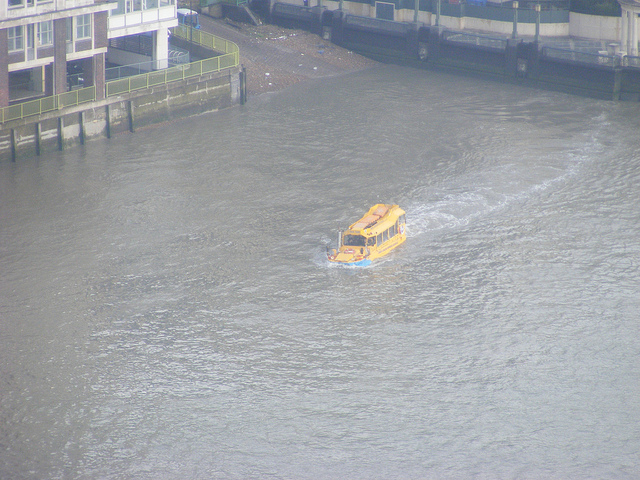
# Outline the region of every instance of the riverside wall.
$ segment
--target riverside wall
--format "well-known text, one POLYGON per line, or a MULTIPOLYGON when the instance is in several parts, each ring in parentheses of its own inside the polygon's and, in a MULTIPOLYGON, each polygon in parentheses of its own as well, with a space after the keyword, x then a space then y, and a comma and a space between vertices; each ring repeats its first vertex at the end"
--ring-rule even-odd
POLYGON ((640 67, 625 65, 621 57, 606 52, 596 55, 554 50, 544 47, 533 39, 489 37, 492 35, 480 35, 422 23, 396 22, 351 14, 338 10, 329 10, 325 7, 309 7, 275 2, 269 5, 269 21, 287 27, 304 28, 320 35, 338 45, 383 62, 409 65, 418 68, 443 70, 461 74, 478 75, 512 83, 608 100, 640 101, 640 67))
POLYGON ((0 159, 14 161, 18 159, 74 147, 98 138, 107 138, 153 124, 208 111, 213 111, 241 103, 246 95, 243 91, 243 72, 240 66, 222 71, 211 73, 146 88, 98 101, 70 107, 0 124, 0 159))

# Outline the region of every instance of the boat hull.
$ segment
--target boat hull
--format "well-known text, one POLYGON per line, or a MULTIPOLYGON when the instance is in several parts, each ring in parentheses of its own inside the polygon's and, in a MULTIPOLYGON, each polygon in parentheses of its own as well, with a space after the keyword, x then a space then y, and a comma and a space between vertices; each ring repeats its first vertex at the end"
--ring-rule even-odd
POLYGON ((369 265, 373 262, 370 259, 366 258, 358 261, 348 262, 332 261, 331 259, 330 262, 334 264, 339 265, 350 267, 364 267, 369 265))

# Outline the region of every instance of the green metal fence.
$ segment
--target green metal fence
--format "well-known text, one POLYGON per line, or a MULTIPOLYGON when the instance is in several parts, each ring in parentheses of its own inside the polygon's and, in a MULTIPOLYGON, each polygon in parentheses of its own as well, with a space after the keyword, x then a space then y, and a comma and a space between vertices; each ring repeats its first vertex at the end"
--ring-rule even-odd
POLYGON ((0 109, 0 123, 2 123, 44 113, 55 110, 96 100, 96 90, 94 86, 84 88, 52 96, 46 97, 9 106, 0 109))
MULTIPOLYGON (((172 34, 179 37, 197 44, 221 54, 215 57, 170 68, 107 82, 105 86, 106 98, 146 88, 208 73, 216 72, 239 65, 239 48, 235 43, 205 32, 186 26, 180 26, 172 29, 172 34)), ((18 119, 96 100, 96 90, 93 86, 6 107, 0 109, 0 123, 18 119)))
POLYGON ((180 38, 187 40, 211 50, 222 53, 222 55, 178 66, 112 81, 106 83, 106 96, 110 97, 142 89, 208 73, 216 72, 239 65, 239 47, 234 43, 216 36, 184 25, 172 29, 172 34, 180 38))
POLYGON ((606 51, 603 53, 583 52, 567 49, 544 46, 542 49, 542 57, 573 61, 577 63, 595 64, 610 67, 620 66, 623 62, 621 57, 613 55, 609 55, 606 51))
POLYGON ((247 0, 200 0, 199 6, 202 7, 209 7, 209 6, 221 3, 225 4, 238 6, 247 3, 247 0))
POLYGON ((193 29, 187 25, 180 25, 172 29, 172 34, 183 39, 191 41, 211 50, 225 54, 236 54, 236 60, 238 60, 238 55, 239 49, 236 44, 222 38, 198 29, 193 29))
POLYGON ((137 90, 143 89, 208 73, 215 72, 238 65, 232 54, 190 63, 182 66, 178 66, 167 69, 156 71, 112 81, 106 84, 106 96, 109 97, 126 93, 137 90))

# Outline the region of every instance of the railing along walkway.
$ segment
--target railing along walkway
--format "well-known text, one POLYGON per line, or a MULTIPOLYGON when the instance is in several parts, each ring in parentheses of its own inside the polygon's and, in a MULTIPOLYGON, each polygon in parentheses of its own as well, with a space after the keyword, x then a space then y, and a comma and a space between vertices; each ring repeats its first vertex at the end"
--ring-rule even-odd
POLYGON ((192 42, 214 51, 223 52, 222 55, 186 64, 112 81, 106 83, 106 97, 117 95, 162 84, 197 76, 208 73, 216 72, 239 65, 239 50, 236 44, 211 34, 197 30, 185 25, 181 25, 173 29, 172 34, 178 37, 192 42))
POLYGON ((592 52, 581 51, 564 48, 558 48, 547 46, 543 46, 542 51, 542 56, 548 58, 557 59, 579 63, 588 64, 600 65, 608 67, 617 67, 622 66, 637 67, 637 57, 630 57, 618 55, 612 55, 605 51, 600 51, 596 53, 592 52))
POLYGON ((0 123, 23 118, 48 112, 96 100, 96 91, 95 86, 88 87, 38 99, 25 102, 5 107, 0 109, 0 123))
MULTIPOLYGON (((222 52, 222 55, 162 70, 155 71, 122 79, 106 82, 105 87, 105 96, 109 97, 142 89, 209 73, 216 72, 239 65, 239 49, 236 44, 211 34, 185 26, 178 26, 173 29, 172 34, 216 52, 222 52)), ((15 120, 93 101, 97 99, 95 86, 92 86, 1 108, 0 112, 0 123, 15 120)))

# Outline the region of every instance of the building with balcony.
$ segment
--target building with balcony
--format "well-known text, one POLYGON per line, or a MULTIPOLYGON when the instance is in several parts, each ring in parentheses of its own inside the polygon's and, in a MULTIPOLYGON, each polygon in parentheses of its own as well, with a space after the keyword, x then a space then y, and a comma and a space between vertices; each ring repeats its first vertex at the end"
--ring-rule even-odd
POLYGON ((87 85, 104 86, 105 55, 107 51, 107 35, 108 13, 115 4, 90 0, 5 0, 0 3, 0 106, 6 106, 11 103, 38 96, 45 96, 66 92, 69 87, 67 83, 67 68, 74 68, 83 73, 87 85))
POLYGON ((128 65, 140 63, 150 63, 148 70, 167 68, 169 55, 169 28, 178 26, 176 0, 117 0, 117 7, 109 12, 108 23, 108 30, 109 48, 107 56, 107 61, 112 64, 121 65, 128 65))
POLYGON ((153 60, 152 69, 166 68, 168 55, 168 28, 178 25, 175 0, 0 0, 0 107, 39 97, 63 93, 75 87, 79 79, 80 86, 96 86, 96 94, 99 98, 104 95, 105 69, 108 62, 119 64, 136 63, 142 58, 153 60))

